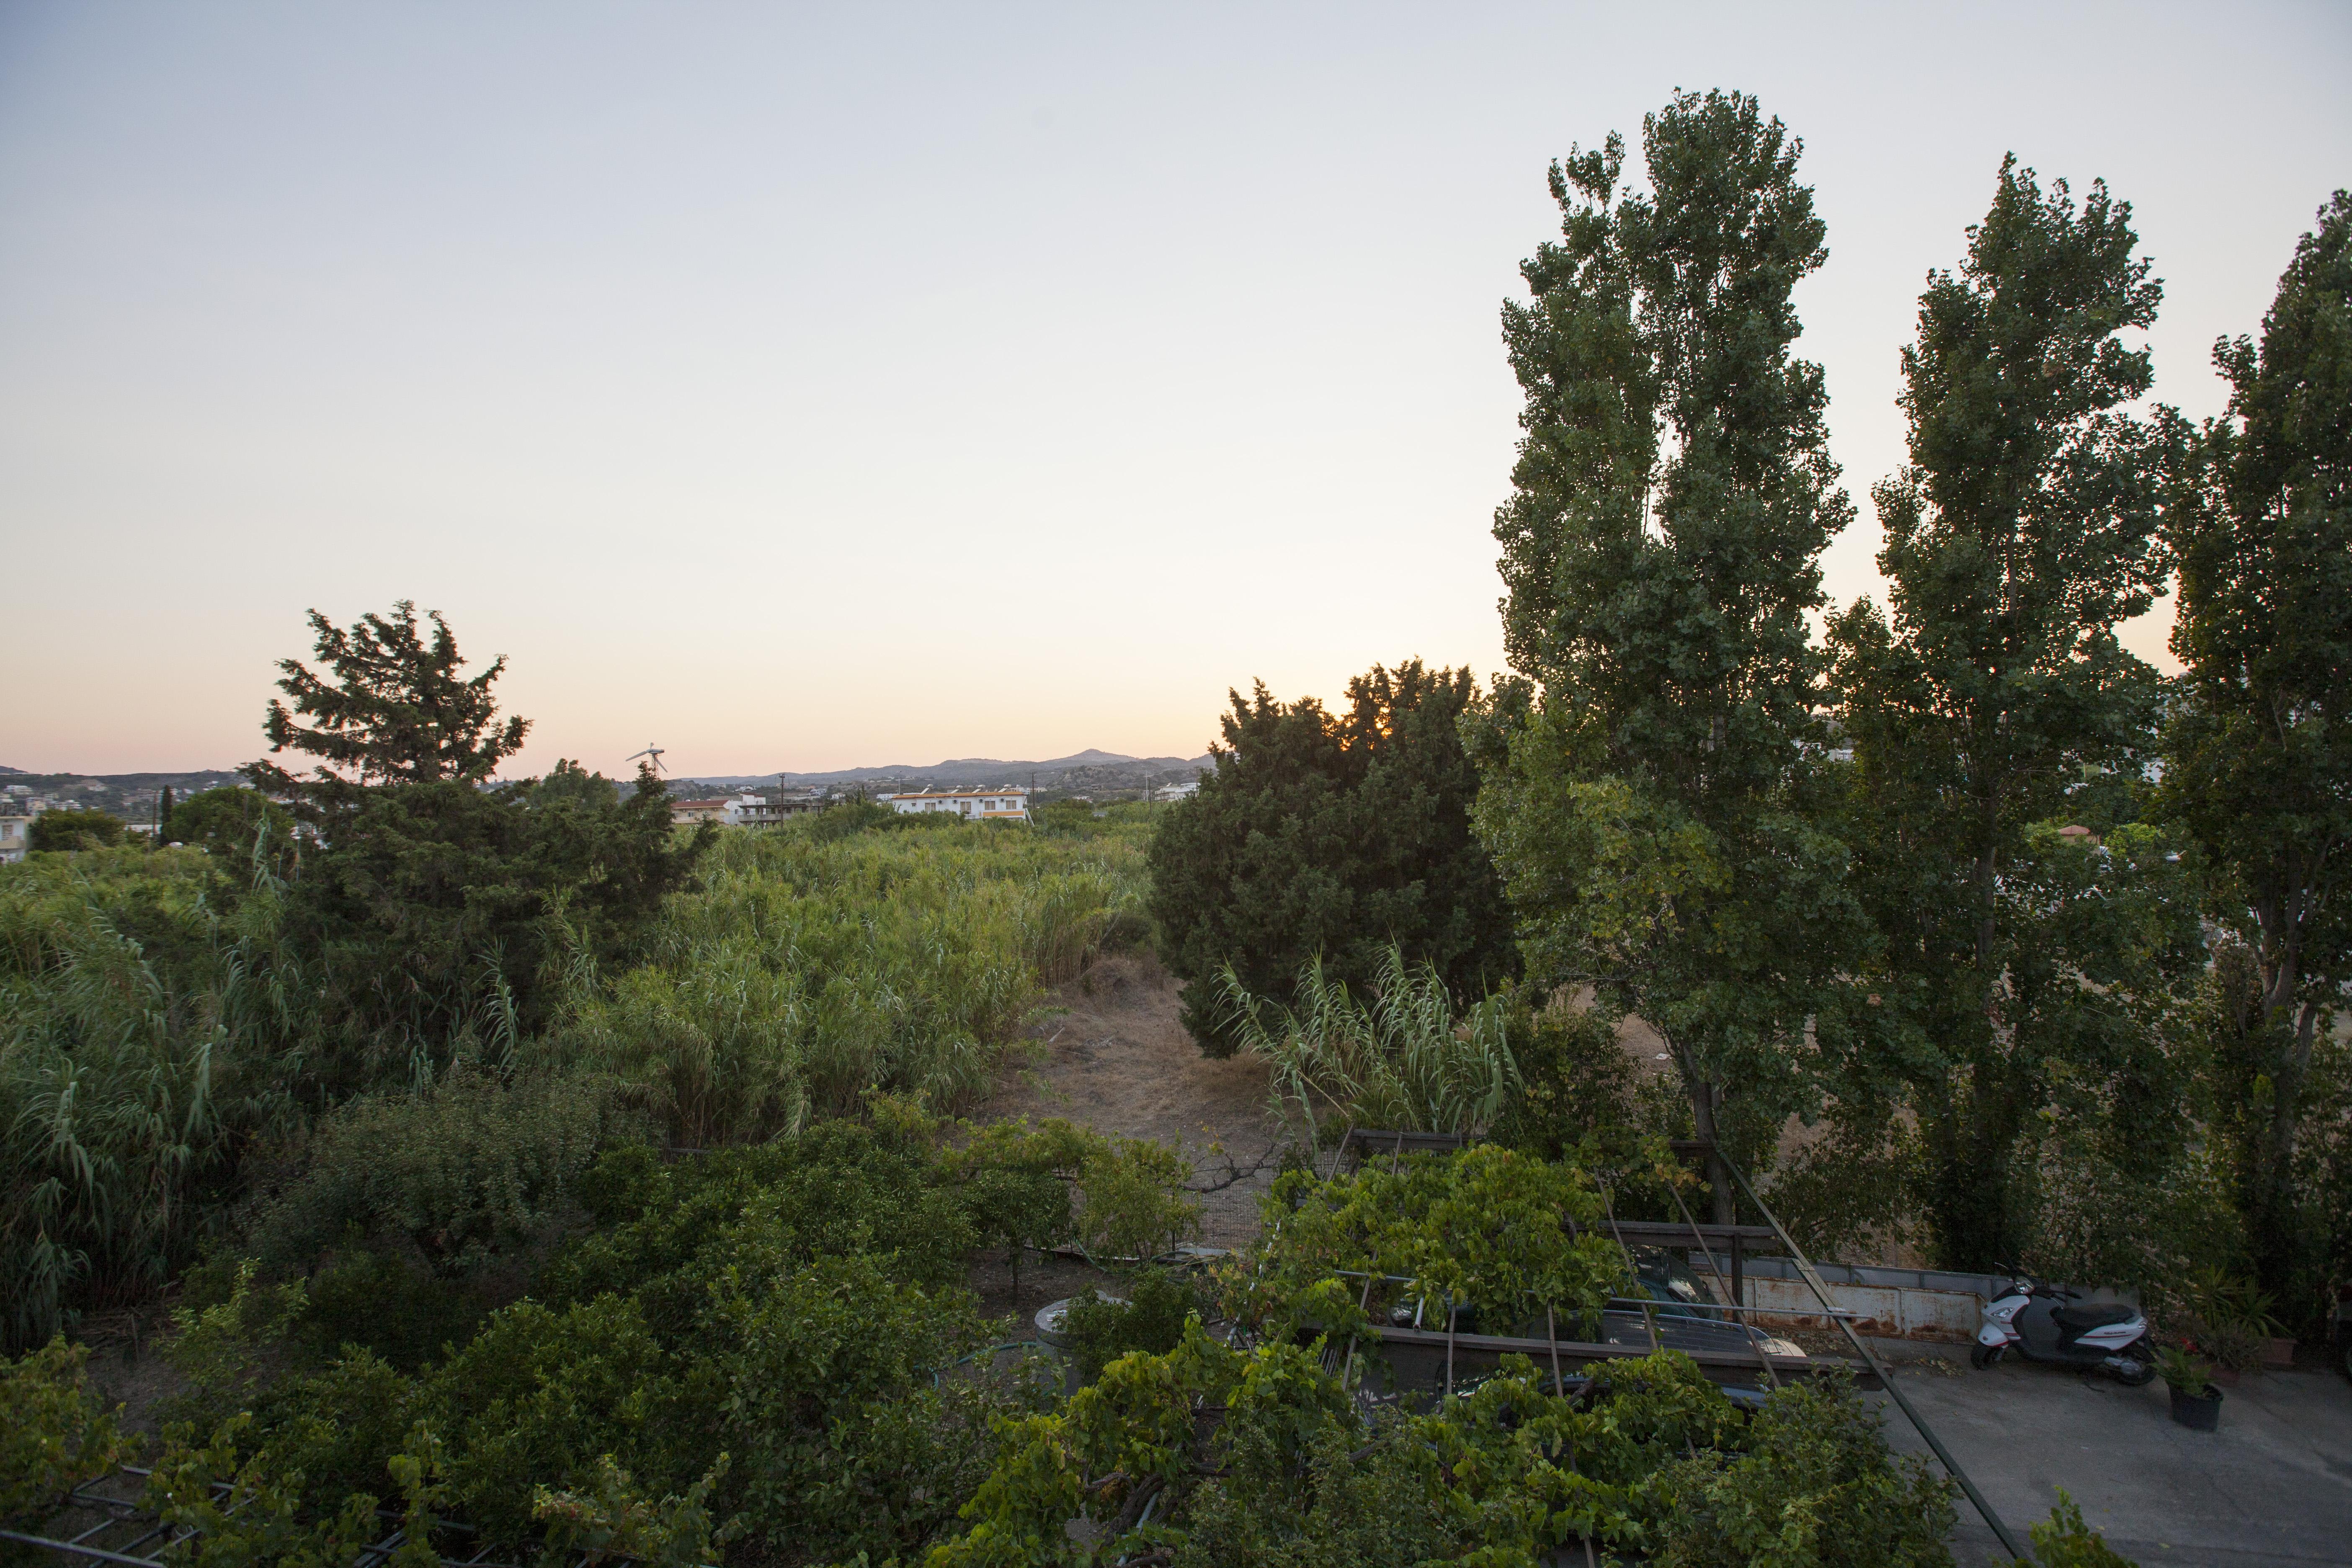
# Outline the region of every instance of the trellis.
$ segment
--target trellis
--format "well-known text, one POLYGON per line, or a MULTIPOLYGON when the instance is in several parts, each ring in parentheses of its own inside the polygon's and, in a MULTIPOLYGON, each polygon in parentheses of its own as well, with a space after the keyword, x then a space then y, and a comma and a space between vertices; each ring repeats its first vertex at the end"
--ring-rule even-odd
MULTIPOLYGON (((2027 1552, 1853 1326, 1853 1313, 1836 1307, 1811 1262, 1729 1159, 1703 1141, 1675 1141, 1672 1148, 1682 1157, 1699 1156, 1729 1175, 1746 1200, 1768 1222, 1764 1226, 1700 1224, 1684 1206, 1682 1223, 1606 1220, 1606 1232, 1629 1251, 1634 1244, 1685 1247, 1695 1243, 1708 1255, 1717 1280, 1730 1279, 1733 1301, 1708 1309, 1741 1319, 1779 1314, 1745 1306, 1742 1261, 1751 1247, 1776 1250, 1789 1258, 1826 1317, 1843 1333, 1854 1355, 1850 1358, 1780 1357, 1759 1349, 1680 1352, 1717 1382, 1734 1371, 1759 1372, 1776 1386, 1782 1377, 1852 1373, 1859 1385, 1888 1394, 2014 1561, 2030 1561, 2027 1552), (1717 1247, 1729 1255, 1729 1271, 1712 1261, 1717 1247)), ((1548 1312, 1546 1339, 1454 1333, 1451 1311, 1445 1330, 1381 1326, 1374 1330, 1381 1342, 1445 1349, 1447 1391, 1451 1393, 1456 1353, 1550 1359, 1556 1391, 1564 1385, 1563 1364, 1585 1365, 1650 1355, 1658 1348, 1653 1300, 1612 1297, 1603 1310, 1624 1305, 1643 1310, 1651 1347, 1560 1340, 1548 1312)), ((1333 1164, 1358 1168, 1366 1158, 1460 1150, 1472 1141, 1459 1135, 1351 1128, 1343 1137, 1333 1164)), ((1368 1302, 1374 1281, 1365 1276, 1364 1300, 1368 1302)), ((1350 1363, 1356 1350, 1352 1338, 1347 1352, 1350 1363)), ((1338 1271, 1352 1279, 1360 1271, 1338 1271)))

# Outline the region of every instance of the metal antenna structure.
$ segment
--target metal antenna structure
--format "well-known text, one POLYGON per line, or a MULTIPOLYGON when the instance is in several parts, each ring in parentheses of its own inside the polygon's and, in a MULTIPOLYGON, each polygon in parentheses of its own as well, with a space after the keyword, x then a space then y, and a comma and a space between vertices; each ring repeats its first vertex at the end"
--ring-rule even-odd
POLYGON ((661 759, 664 753, 664 749, 649 742, 645 750, 629 757, 625 761, 635 762, 644 758, 658 773, 666 773, 667 769, 661 759))

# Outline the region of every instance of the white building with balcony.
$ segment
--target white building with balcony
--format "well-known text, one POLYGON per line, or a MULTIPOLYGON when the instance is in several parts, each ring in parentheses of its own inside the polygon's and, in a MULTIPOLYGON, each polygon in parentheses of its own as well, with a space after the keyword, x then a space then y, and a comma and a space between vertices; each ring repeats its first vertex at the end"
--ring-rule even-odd
POLYGON ((969 821, 1030 821, 1026 788, 1007 786, 992 789, 929 791, 877 795, 877 802, 905 814, 946 812, 958 815, 969 821))

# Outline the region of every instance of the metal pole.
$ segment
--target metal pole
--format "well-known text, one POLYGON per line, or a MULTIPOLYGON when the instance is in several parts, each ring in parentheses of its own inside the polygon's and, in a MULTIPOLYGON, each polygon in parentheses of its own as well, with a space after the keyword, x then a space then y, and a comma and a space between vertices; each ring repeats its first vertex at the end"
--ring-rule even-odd
POLYGON ((1724 1157, 1721 1164, 1771 1226, 1827 1314, 1831 1314, 1855 1351, 1875 1374, 1990 1528, 2014 1561, 2030 1562, 2032 1558, 1906 1397, 1890 1372, 1881 1363, 1855 1332, 1847 1318, 1837 1313, 1813 1266, 1735 1165, 1724 1157))

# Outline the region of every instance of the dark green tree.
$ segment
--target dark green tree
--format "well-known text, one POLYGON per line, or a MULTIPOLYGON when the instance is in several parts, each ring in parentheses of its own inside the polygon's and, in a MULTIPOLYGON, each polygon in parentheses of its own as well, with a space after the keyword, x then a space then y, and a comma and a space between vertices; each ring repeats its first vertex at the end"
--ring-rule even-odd
POLYGON ((545 779, 492 785, 495 768, 520 747, 530 721, 499 715, 491 689, 505 659, 467 679, 450 626, 435 612, 428 640, 409 601, 400 601, 390 618, 367 614, 348 632, 311 612, 322 676, 289 658, 279 684, 295 707, 273 700, 263 724, 273 753, 292 749, 320 760, 307 779, 263 759, 245 770, 261 791, 284 796, 314 835, 286 892, 285 933, 313 959, 338 1032, 314 1059, 312 1091, 329 1101, 397 1078, 422 1084, 457 1058, 503 1059, 520 1038, 542 1026, 563 987, 627 951, 668 891, 682 884, 714 829, 678 840, 662 782, 642 767, 632 795, 566 760, 545 779))
MULTIPOLYGON (((2121 1073, 2147 1020, 2129 1016, 2126 975, 2098 957, 2108 930, 2061 889, 2083 881, 2053 830, 2077 818, 2087 781, 2139 775, 2155 712, 2156 676, 2117 643, 2116 626, 2148 609, 2163 574, 2156 545, 2161 462, 2152 428, 2121 411, 2150 386, 2148 353, 2120 337, 2154 321, 2161 288, 2136 250, 2129 209, 2095 183, 2079 206, 2061 181, 2046 193, 2010 159, 1958 273, 1931 273, 1903 366, 1911 464, 1873 490, 1884 529, 1888 610, 1863 599, 1832 622, 1845 731, 1854 749, 1856 877, 1885 946, 1865 977, 1878 1007, 1878 1064, 1906 1083, 1925 1146, 1924 1196, 1937 1253, 1951 1267, 1982 1268, 2020 1258, 2035 1204, 2017 1169, 2021 1140, 2037 1131, 2062 1077, 2121 1073)), ((2174 930, 2156 942, 2175 969, 2202 955, 2174 930)), ((2164 986, 2165 973, 2141 971, 2127 978, 2141 992, 2164 986)), ((2105 904, 2122 921, 2129 900, 2105 904)))
POLYGON ((282 660, 279 685, 294 705, 272 699, 263 724, 273 755, 290 748, 319 759, 313 778, 304 782, 266 760, 247 765, 247 775, 268 793, 321 804, 348 797, 350 784, 487 781, 504 759, 520 750, 530 722, 512 715, 500 723, 491 686, 506 668, 503 656, 470 679, 457 674, 465 664, 449 626, 437 610, 427 613, 433 635, 425 638, 412 601, 401 600, 388 618, 366 612, 347 631, 311 609, 316 659, 329 671, 324 676, 293 658, 282 660))
POLYGON ((630 952, 665 896, 683 884, 717 828, 707 824, 688 838, 673 830, 666 785, 645 769, 626 795, 567 760, 547 777, 488 788, 450 780, 361 788, 327 820, 323 842, 307 850, 287 896, 287 934, 315 957, 341 1034, 316 1063, 320 1094, 331 1100, 394 1079, 426 1083, 452 1058, 505 1060, 519 1040, 544 1027, 567 984, 580 983, 630 952))
MULTIPOLYGON (((1475 743, 1487 772, 1475 819, 1509 892, 1529 973, 1549 984, 1591 984, 1607 1013, 1637 1012, 1671 1044, 1701 1136, 1760 1153, 1787 1113, 1804 1107, 1805 1027, 1822 982, 1853 942, 1857 916, 1843 893, 1843 847, 1816 825, 1822 660, 1810 644, 1806 616, 1822 604, 1817 557, 1852 514, 1827 450, 1822 370, 1795 357, 1794 285, 1822 265, 1824 227, 1795 171, 1801 145, 1749 97, 1684 94, 1643 123, 1650 192, 1620 191, 1624 149, 1618 136, 1551 168, 1563 233, 1522 267, 1533 298, 1504 307, 1504 340, 1527 399, 1512 499, 1498 511, 1507 650, 1524 684, 1500 693, 1475 743)), ((1727 1183, 1717 1181, 1717 1215, 1729 1213, 1727 1183)))
POLYGON ((1150 848, 1151 909, 1161 928, 1163 957, 1184 982, 1185 1026, 1211 1056, 1231 1054, 1217 977, 1226 963, 1254 994, 1286 997, 1308 959, 1323 954, 1328 973, 1360 987, 1375 979, 1392 941, 1412 963, 1433 962, 1458 994, 1475 995, 1515 972, 1508 916, 1486 853, 1470 834, 1468 814, 1477 778, 1458 734, 1458 721, 1480 698, 1469 670, 1428 670, 1415 658, 1350 679, 1346 709, 1335 714, 1312 697, 1283 704, 1258 683, 1249 700, 1233 692, 1215 772, 1203 779, 1198 796, 1168 811, 1150 848))
POLYGON ((33 852, 55 852, 100 848, 121 844, 126 831, 122 821, 103 811, 58 807, 37 814, 27 828, 27 849, 33 852))
POLYGON ((173 842, 172 823, 173 798, 171 787, 166 784, 160 789, 156 809, 154 840, 159 845, 173 842))
POLYGON ((2352 852, 2352 195, 2338 191, 2298 246, 2256 342, 2245 336, 2216 344, 2215 361, 2233 390, 2226 416, 2180 435, 2189 463, 2165 532, 2179 570, 2180 600, 2171 647, 2186 668, 2165 734, 2161 810, 2202 846, 2218 875, 2213 916, 2252 952, 2255 985, 2225 1064, 2243 1109, 2242 1190, 2263 1285, 2299 1309, 2307 1303, 2322 1261, 2313 1254, 2327 1226, 2294 1190, 2294 1173, 2315 1044, 2352 981, 2352 901, 2346 886, 2352 852))
POLYGON ((173 806, 172 832, 177 841, 218 858, 226 873, 243 876, 265 822, 272 828, 273 842, 282 847, 290 839, 292 821, 285 811, 256 790, 234 785, 198 792, 173 806))

